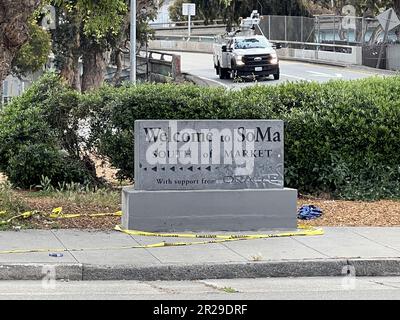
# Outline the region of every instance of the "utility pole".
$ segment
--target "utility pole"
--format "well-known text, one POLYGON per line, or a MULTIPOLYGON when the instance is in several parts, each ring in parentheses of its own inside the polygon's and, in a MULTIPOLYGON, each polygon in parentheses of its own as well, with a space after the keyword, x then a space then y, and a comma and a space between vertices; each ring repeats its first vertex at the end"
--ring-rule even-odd
POLYGON ((131 0, 130 5, 131 3, 130 10, 131 15, 130 30, 130 61, 131 65, 130 74, 130 81, 134 84, 136 84, 136 64, 137 66, 136 59, 136 0, 131 0))
POLYGON ((383 41, 381 45, 377 62, 376 68, 379 70, 382 59, 383 53, 385 49, 385 45, 387 40, 389 29, 390 24, 392 16, 392 10, 390 10, 388 16, 385 27, 383 41))
POLYGON ((188 41, 190 40, 191 34, 191 16, 189 13, 188 18, 188 41))

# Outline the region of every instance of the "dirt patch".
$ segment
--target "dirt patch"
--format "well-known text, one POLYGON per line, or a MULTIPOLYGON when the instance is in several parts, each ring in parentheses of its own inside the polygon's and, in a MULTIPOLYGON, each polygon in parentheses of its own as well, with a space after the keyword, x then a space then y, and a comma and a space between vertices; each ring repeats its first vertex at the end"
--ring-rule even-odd
POLYGON ((0 172, 0 183, 6 182, 7 181, 7 177, 3 174, 0 172))
POLYGON ((332 200, 310 199, 299 199, 298 205, 311 204, 318 206, 323 210, 323 216, 315 220, 305 222, 304 220, 300 222, 305 224, 316 226, 400 226, 400 201, 384 200, 374 202, 352 201, 332 200))
POLYGON ((116 176, 116 174, 118 170, 112 167, 110 163, 107 161, 96 156, 92 155, 91 154, 91 159, 92 159, 95 165, 96 171, 97 176, 103 178, 108 182, 112 184, 118 184, 119 182, 116 176))
POLYGON ((94 218, 86 215, 92 214, 105 213, 114 213, 120 210, 120 191, 115 191, 105 194, 104 196, 96 194, 73 194, 67 197, 65 194, 55 195, 40 195, 27 191, 19 191, 15 193, 27 206, 32 211, 37 211, 41 213, 33 218, 29 219, 29 227, 40 229, 52 229, 56 228, 65 229, 73 228, 84 229, 91 229, 110 230, 116 225, 120 223, 120 217, 98 217, 94 218), (82 217, 70 219, 49 219, 45 216, 51 213, 53 209, 61 206, 63 214, 82 214, 82 217))
MULTIPOLYGON (((299 221, 299 223, 316 226, 400 226, 400 201, 385 200, 374 202, 350 201, 315 199, 307 199, 303 198, 298 200, 298 206, 306 204, 313 204, 323 209, 323 216, 318 219, 310 221, 299 221)), ((72 201, 61 200, 48 197, 32 197, 25 193, 21 192, 19 194, 32 210, 37 210, 44 213, 50 213, 54 207, 63 206, 63 213, 80 213, 84 215, 95 213, 112 213, 120 210, 120 204, 118 199, 113 202, 106 205, 97 204, 77 204, 72 201)), ((90 229, 111 230, 115 225, 120 223, 120 217, 87 217, 84 216, 79 218, 50 220, 42 218, 38 219, 32 219, 31 224, 34 228, 46 229, 55 228, 69 228, 90 229)))
MULTIPOLYGON (((70 228, 110 230, 120 222, 120 217, 99 217, 93 218, 84 215, 96 213, 114 213, 121 210, 121 189, 119 187, 112 190, 101 190, 87 194, 72 192, 54 192, 50 194, 45 194, 38 192, 9 190, 9 197, 8 206, 0 207, 0 211, 5 210, 9 211, 9 216, 0 218, 7 219, 17 214, 22 210, 35 210, 43 214, 27 220, 16 221, 16 224, 25 225, 30 228, 48 229, 53 228, 70 228), (45 218, 46 214, 50 214, 53 209, 62 206, 63 212, 71 214, 84 214, 81 218, 50 220, 45 218), (15 205, 22 202, 20 206, 15 205)), ((310 204, 320 207, 323 211, 323 217, 310 221, 298 221, 303 224, 317 226, 400 226, 400 201, 392 200, 384 200, 371 202, 359 201, 332 200, 322 195, 320 198, 301 196, 298 202, 298 207, 305 204, 310 204)), ((99 171, 111 181, 115 179, 115 171, 107 164, 102 164, 99 159, 96 165, 99 171)), ((0 182, 6 179, 4 175, 0 174, 0 182)))

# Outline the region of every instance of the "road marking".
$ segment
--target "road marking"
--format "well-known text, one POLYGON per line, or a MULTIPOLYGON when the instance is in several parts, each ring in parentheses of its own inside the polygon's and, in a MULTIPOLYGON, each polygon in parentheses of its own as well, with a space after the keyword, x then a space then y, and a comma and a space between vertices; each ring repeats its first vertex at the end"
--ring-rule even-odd
POLYGON ((287 74, 283 73, 280 74, 283 76, 293 78, 299 80, 306 81, 310 82, 311 80, 301 77, 287 74))
POLYGON ((342 78, 343 76, 343 75, 339 73, 335 73, 334 75, 320 72, 312 71, 307 71, 307 72, 312 74, 312 75, 321 77, 338 78, 342 78))

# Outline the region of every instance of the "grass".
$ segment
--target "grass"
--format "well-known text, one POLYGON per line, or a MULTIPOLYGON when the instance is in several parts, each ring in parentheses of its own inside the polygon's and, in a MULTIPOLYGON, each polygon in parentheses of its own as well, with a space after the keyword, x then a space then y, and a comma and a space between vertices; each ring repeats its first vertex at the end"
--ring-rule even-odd
POLYGON ((36 211, 40 214, 28 219, 18 219, 6 224, 0 222, 0 230, 11 230, 16 227, 24 229, 29 228, 44 228, 48 229, 69 228, 111 228, 118 223, 117 218, 100 219, 94 219, 84 218, 71 221, 50 219, 46 216, 51 213, 54 207, 63 207, 63 213, 83 214, 100 213, 112 213, 120 210, 121 193, 120 190, 108 188, 93 190, 77 185, 67 185, 59 189, 51 188, 40 191, 27 191, 15 190, 8 182, 0 183, 0 221, 6 220, 27 211, 36 211))
POLYGON ((4 182, 0 184, 0 205, 1 211, 6 211, 7 213, 18 214, 24 211, 27 211, 28 207, 26 203, 18 196, 12 188, 11 184, 8 183, 8 182, 4 182))
POLYGON ((224 291, 226 293, 237 293, 237 290, 233 289, 235 288, 229 287, 225 287, 220 290, 224 291))
POLYGON ((67 190, 61 191, 57 190, 49 192, 47 191, 30 192, 25 194, 27 198, 28 197, 32 199, 46 198, 50 198, 58 201, 61 203, 73 203, 78 206, 93 206, 112 207, 119 206, 121 196, 121 192, 116 190, 108 189, 100 189, 95 191, 83 191, 67 190))
MULTIPOLYGON (((13 224, 7 224, 1 223, 2 221, 6 221, 14 216, 22 213, 29 210, 29 207, 25 201, 20 197, 16 193, 12 188, 12 186, 7 182, 0 182, 0 230, 7 230, 11 228, 13 224)), ((20 227, 29 227, 29 223, 27 223, 20 227)))
POLYGON ((262 261, 263 259, 263 257, 261 253, 256 254, 251 256, 252 261, 262 261))

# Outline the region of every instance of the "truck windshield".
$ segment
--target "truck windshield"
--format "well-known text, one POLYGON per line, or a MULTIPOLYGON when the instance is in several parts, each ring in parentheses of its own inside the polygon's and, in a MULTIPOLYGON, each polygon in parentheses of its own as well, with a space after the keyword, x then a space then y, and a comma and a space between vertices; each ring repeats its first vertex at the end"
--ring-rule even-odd
POLYGON ((243 39, 236 39, 235 42, 234 47, 235 45, 235 49, 241 49, 260 48, 264 48, 271 47, 271 45, 269 41, 265 38, 245 38, 243 39))

